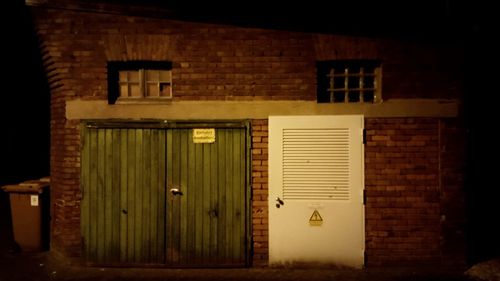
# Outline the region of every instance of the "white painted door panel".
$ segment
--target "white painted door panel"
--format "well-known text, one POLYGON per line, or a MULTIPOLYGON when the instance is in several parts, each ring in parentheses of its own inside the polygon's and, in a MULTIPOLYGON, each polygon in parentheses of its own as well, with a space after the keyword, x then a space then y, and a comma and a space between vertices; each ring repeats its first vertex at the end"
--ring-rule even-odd
POLYGON ((363 115, 345 115, 343 116, 270 116, 269 121, 269 261, 271 265, 282 264, 298 264, 309 263, 332 264, 360 268, 364 265, 364 211, 363 200, 364 178, 364 156, 362 140, 363 115))

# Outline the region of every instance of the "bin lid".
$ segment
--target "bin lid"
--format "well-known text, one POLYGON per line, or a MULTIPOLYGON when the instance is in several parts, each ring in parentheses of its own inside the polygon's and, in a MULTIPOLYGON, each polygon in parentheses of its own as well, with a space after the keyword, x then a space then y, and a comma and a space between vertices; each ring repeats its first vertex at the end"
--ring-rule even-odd
POLYGON ((24 193, 38 193, 38 194, 42 193, 44 188, 49 186, 49 183, 45 182, 35 181, 28 181, 19 184, 13 185, 8 185, 2 186, 2 189, 7 192, 24 193))
POLYGON ((50 182, 50 177, 42 177, 44 178, 40 178, 39 181, 42 182, 48 182, 46 183, 50 182))

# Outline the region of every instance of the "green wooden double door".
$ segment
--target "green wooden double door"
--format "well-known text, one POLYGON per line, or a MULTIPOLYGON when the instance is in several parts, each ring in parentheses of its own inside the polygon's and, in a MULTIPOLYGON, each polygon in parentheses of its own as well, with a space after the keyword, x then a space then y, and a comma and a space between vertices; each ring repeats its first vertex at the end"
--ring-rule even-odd
POLYGON ((131 264, 173 266, 244 266, 248 264, 249 240, 248 137, 247 124, 210 124, 215 131, 215 142, 195 143, 193 139, 193 128, 189 125, 166 127, 151 127, 110 124, 105 125, 87 124, 82 131, 81 180, 82 184, 81 223, 84 255, 88 263, 127 265, 131 264))

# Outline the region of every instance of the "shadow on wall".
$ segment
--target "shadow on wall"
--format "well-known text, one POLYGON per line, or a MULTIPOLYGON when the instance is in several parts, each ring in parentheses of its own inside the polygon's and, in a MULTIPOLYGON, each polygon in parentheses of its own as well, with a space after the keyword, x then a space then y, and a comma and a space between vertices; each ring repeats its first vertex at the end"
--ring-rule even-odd
MULTIPOLYGON (((47 80, 42 66, 38 40, 27 8, 22 0, 9 1, 9 7, 4 9, 9 15, 1 18, 9 18, 8 28, 3 28, 5 41, 2 45, 7 55, 2 58, 3 66, 6 71, 2 74, 4 83, 0 105, 0 117, 2 121, 2 127, 0 141, 0 186, 49 175, 50 147, 50 95, 47 80)), ((0 251, 13 250, 12 226, 9 199, 9 194, 0 190, 0 251)))
POLYGON ((4 72, 2 81, 11 86, 2 89, 2 99, 0 106, 2 125, 2 131, 0 139, 0 149, 2 170, 0 168, 0 185, 14 183, 35 178, 40 178, 49 174, 50 127, 50 93, 46 77, 42 65, 38 39, 35 33, 28 9, 22 1, 17 0, 14 8, 8 10, 11 20, 6 36, 9 40, 2 46, 7 49, 3 61, 3 68, 10 70, 4 72), (17 16, 12 17, 12 13, 17 16))
POLYGON ((482 26, 482 28, 469 33, 467 39, 466 60, 466 70, 464 74, 465 94, 464 104, 468 134, 465 186, 467 211, 467 229, 468 263, 474 264, 500 256, 500 228, 497 227, 500 213, 500 206, 499 202, 500 192, 498 174, 498 160, 500 156, 498 145, 498 138, 494 136, 498 126, 498 107, 500 103, 500 97, 497 93, 495 80, 498 80, 497 71, 490 71, 494 57, 498 57, 498 43, 494 43, 490 36, 489 27, 482 26))
POLYGON ((14 240, 13 234, 10 205, 9 200, 9 194, 1 190, 0 191, 0 253, 17 251, 14 240))

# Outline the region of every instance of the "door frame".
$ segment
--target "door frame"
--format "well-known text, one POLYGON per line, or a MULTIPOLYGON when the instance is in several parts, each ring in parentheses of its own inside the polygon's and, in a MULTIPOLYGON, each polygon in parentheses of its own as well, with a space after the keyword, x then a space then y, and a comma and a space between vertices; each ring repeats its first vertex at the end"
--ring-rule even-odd
MULTIPOLYGON (((119 129, 167 129, 214 128, 240 128, 245 129, 245 139, 246 143, 245 150, 246 157, 245 162, 246 167, 245 172, 245 232, 245 262, 244 267, 249 267, 252 263, 252 246, 253 242, 252 237, 252 188, 251 184, 252 158, 251 147, 252 149, 251 124, 251 120, 173 120, 151 119, 141 119, 137 120, 125 119, 82 119, 80 122, 80 137, 81 139, 87 129, 91 128, 96 129, 100 128, 119 129)), ((114 266, 134 266, 157 267, 159 265, 141 264, 117 263, 107 264, 85 261, 87 265, 114 266)), ((86 257, 85 250, 86 248, 84 244, 85 238, 85 225, 80 224, 80 232, 82 243, 81 247, 82 257, 86 257)), ((82 178, 80 178, 80 183, 81 201, 84 202, 84 186, 82 182, 82 178)), ((84 204, 80 204, 80 214, 81 222, 84 222, 82 209, 84 204)), ((79 152, 82 153, 84 144, 82 139, 80 146, 79 152)), ((169 267, 169 263, 166 258, 164 264, 160 267, 169 267)), ((82 173, 83 166, 80 162, 80 173, 82 173)), ((167 251, 167 243, 165 243, 165 254, 167 251)), ((165 197, 166 202, 169 199, 165 197)), ((227 267, 226 264, 221 266, 227 267)), ((168 186, 165 186, 166 191, 168 186)))

